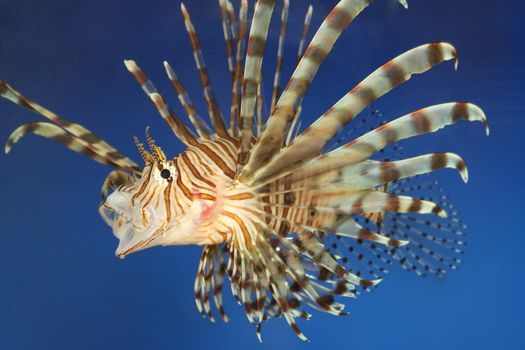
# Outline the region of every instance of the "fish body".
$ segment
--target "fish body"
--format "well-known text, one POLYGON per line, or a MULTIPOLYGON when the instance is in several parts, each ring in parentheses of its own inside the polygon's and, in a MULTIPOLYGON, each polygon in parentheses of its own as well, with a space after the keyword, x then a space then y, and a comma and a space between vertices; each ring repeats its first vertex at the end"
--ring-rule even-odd
POLYGON ((44 117, 49 121, 22 125, 11 134, 6 145, 6 153, 22 137, 30 133, 52 139, 98 162, 115 168, 104 181, 99 212, 119 241, 115 255, 121 258, 135 252, 156 246, 203 245, 194 287, 196 305, 202 314, 214 320, 211 304, 212 299, 222 319, 228 320, 222 304, 224 279, 229 279, 233 296, 242 306, 260 338, 261 326, 267 320, 282 316, 301 339, 307 339, 296 323, 297 318, 309 319, 311 308, 338 316, 347 314, 340 297, 355 297, 379 283, 386 272, 384 265, 396 260, 405 268, 421 275, 441 275, 461 262, 464 226, 444 194, 434 198, 409 194, 415 190, 431 191, 436 185, 413 185, 412 179, 443 168, 456 169, 464 181, 468 180, 467 168, 462 158, 452 153, 433 153, 410 158, 376 160, 373 156, 407 138, 433 132, 462 120, 483 122, 488 135, 488 124, 483 111, 476 105, 464 102, 450 102, 427 107, 381 124, 357 137, 330 145, 373 102, 397 86, 443 62, 458 60, 457 50, 445 42, 424 44, 397 56, 373 72, 339 100, 308 127, 301 131, 299 122, 303 99, 318 69, 345 28, 371 3, 367 0, 343 0, 329 13, 306 48, 305 44, 313 9, 307 11, 295 70, 285 86, 280 88, 283 46, 290 3, 283 0, 276 69, 269 115, 263 116, 264 101, 261 70, 267 36, 275 1, 261 0, 256 2, 250 29, 247 21, 248 3, 243 0, 237 15, 230 0, 219 0, 222 24, 228 57, 232 96, 228 122, 215 96, 198 37, 185 5, 181 8, 206 102, 211 127, 197 112, 184 85, 168 62, 164 62, 165 70, 191 123, 192 129, 168 106, 155 86, 133 60, 126 60, 125 65, 178 139, 187 147, 183 153, 169 158, 146 129, 146 145, 135 137, 135 142, 145 166, 139 165, 81 125, 68 121, 24 96, 7 83, 0 80, 1 96, 44 117))

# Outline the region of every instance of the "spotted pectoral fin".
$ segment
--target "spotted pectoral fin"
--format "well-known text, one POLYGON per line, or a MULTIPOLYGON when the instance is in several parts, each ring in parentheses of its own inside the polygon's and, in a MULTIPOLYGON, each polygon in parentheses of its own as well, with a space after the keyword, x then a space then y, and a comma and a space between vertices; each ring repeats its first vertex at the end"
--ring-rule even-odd
POLYGON ((348 271, 369 280, 384 278, 388 272, 393 261, 392 257, 389 252, 395 247, 382 245, 372 241, 358 238, 356 239, 346 239, 346 235, 334 234, 322 234, 323 242, 327 248, 341 263, 348 271))
POLYGON ((326 231, 333 233, 338 236, 349 237, 353 238, 357 240, 365 240, 378 243, 382 245, 395 247, 407 245, 410 241, 396 239, 382 234, 369 229, 362 226, 353 219, 349 218, 345 218, 334 225, 334 227, 326 231))
POLYGON ((421 276, 431 274, 442 276, 449 270, 456 270, 462 262, 464 250, 467 245, 466 236, 466 227, 456 209, 437 181, 428 182, 425 176, 397 182, 390 185, 392 193, 401 194, 409 194, 415 197, 428 199, 436 202, 441 207, 445 208, 449 215, 445 218, 435 216, 419 215, 415 213, 386 213, 384 219, 379 228, 381 233, 392 238, 410 240, 410 245, 387 250, 393 259, 398 261, 407 271, 412 271, 421 276))

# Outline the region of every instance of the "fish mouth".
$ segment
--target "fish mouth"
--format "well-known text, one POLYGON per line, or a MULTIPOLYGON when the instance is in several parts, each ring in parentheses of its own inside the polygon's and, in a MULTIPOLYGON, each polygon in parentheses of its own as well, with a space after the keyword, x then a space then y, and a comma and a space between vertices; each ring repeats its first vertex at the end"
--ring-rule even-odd
POLYGON ((136 227, 130 220, 126 220, 126 218, 121 218, 115 221, 112 226, 114 236, 120 241, 115 252, 116 256, 122 259, 128 255, 152 246, 153 242, 158 238, 163 229, 153 224, 148 227, 136 227))
POLYGON ((125 212, 116 209, 107 203, 103 203, 99 208, 99 212, 104 221, 112 228, 113 235, 120 241, 115 252, 116 256, 122 259, 128 255, 146 248, 150 247, 152 243, 158 236, 162 229, 154 220, 150 221, 148 225, 146 225, 142 222, 137 223, 137 220, 133 220, 133 216, 125 212))
POLYGON ((117 248, 114 254, 121 259, 123 259, 128 255, 144 249, 150 246, 150 245, 155 239, 159 230, 152 229, 142 230, 140 231, 132 227, 123 226, 118 229, 113 231, 114 235, 119 239, 119 243, 117 248))

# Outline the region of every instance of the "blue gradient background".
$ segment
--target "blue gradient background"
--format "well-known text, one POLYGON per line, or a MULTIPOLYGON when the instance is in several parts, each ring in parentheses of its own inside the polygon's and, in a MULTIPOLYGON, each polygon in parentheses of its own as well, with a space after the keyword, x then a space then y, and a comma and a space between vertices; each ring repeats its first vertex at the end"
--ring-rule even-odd
MULTIPOLYGON (((523 325, 525 310, 523 300, 523 211, 524 89, 524 6, 523 1, 473 0, 411 0, 408 12, 391 0, 380 0, 368 8, 342 36, 318 74, 304 102, 303 119, 309 123, 376 67, 410 48, 431 41, 448 40, 458 48, 461 60, 457 73, 448 62, 394 90, 376 104, 390 119, 428 105, 457 100, 469 100, 483 107, 489 119, 492 135, 486 138, 480 124, 464 123, 403 143, 410 154, 450 151, 460 153, 469 165, 470 181, 466 186, 451 170, 436 174, 469 224, 470 244, 462 268, 443 279, 421 279, 396 267, 376 291, 349 302, 350 317, 337 318, 315 312, 312 320, 299 324, 313 342, 302 344, 281 319, 268 323, 263 330, 264 343, 260 346, 240 307, 235 306, 226 288, 226 308, 232 320, 229 324, 212 324, 201 318, 194 305, 192 288, 200 247, 154 248, 120 261, 113 255, 117 242, 97 214, 100 186, 109 169, 40 137, 28 137, 15 147, 10 157, 0 154, 0 349, 231 349, 235 348, 272 349, 300 348, 509 349, 524 348, 523 325)), ((185 82, 202 113, 205 109, 177 1, 73 1, 1 0, 0 5, 0 76, 26 95, 64 117, 83 124, 134 159, 139 158, 130 136, 142 135, 146 124, 171 157, 183 150, 122 64, 124 58, 135 58, 175 109, 183 115, 163 70, 162 60, 168 59, 185 82)), ((216 0, 188 1, 188 7, 199 33, 218 98, 225 112, 230 99, 225 53, 216 0)), ((292 0, 284 75, 289 76, 307 4, 292 0)), ((0 103, 0 139, 4 142, 14 127, 40 118, 2 99, 0 103)), ((314 30, 336 2, 315 0, 314 30)), ((275 52, 278 28, 274 17, 268 51, 275 52)), ((274 59, 266 58, 266 78, 272 75, 274 59)))

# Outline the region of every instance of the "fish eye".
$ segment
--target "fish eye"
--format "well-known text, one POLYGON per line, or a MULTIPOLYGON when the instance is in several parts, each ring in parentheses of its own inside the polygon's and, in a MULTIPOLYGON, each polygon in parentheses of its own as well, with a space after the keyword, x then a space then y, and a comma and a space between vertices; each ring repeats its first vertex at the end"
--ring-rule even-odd
POLYGON ((160 175, 161 177, 165 179, 169 179, 171 175, 170 171, 167 169, 165 168, 161 170, 160 175))

